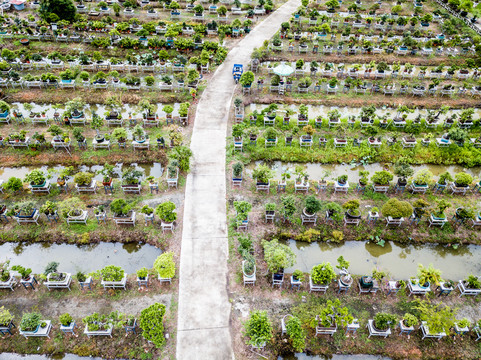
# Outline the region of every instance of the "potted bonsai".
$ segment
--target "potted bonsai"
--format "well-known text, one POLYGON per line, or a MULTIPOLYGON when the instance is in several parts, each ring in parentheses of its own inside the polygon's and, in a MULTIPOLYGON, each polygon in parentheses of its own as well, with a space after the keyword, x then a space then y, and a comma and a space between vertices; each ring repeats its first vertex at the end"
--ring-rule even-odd
POLYGON ((42 188, 46 186, 46 176, 45 174, 42 170, 36 169, 34 170, 33 170, 25 176, 24 181, 28 183, 34 188, 42 188))
POLYGON ((381 211, 382 215, 387 218, 398 219, 408 218, 412 215, 413 209, 410 203, 405 201, 401 201, 396 198, 391 198, 382 206, 381 211))
POLYGON ((141 210, 140 212, 145 215, 145 219, 146 225, 148 221, 152 221, 153 223, 154 215, 154 209, 148 205, 144 205, 141 210))
POLYGON ((439 285, 439 284, 442 280, 441 275, 441 271, 437 269, 434 268, 431 263, 428 267, 424 267, 422 264, 418 264, 418 279, 419 286, 423 287, 424 288, 429 288, 431 284, 439 285))
POLYGON ((30 312, 32 313, 24 313, 21 320, 20 325, 20 331, 25 332, 30 332, 34 333, 35 332, 39 329, 42 324, 41 320, 42 316, 40 313, 34 312, 30 312))
POLYGON ((119 218, 123 218, 130 217, 132 213, 131 206, 123 199, 120 198, 113 200, 110 205, 110 209, 114 216, 115 217, 119 218))
POLYGON ((473 182, 473 178, 471 175, 464 172, 460 172, 456 174, 454 180, 454 185, 459 188, 468 188, 471 184, 473 182))
POLYGON ((118 127, 113 130, 111 137, 116 140, 119 144, 119 146, 121 145, 125 145, 127 139, 128 133, 127 135, 127 130, 122 127, 118 127))
POLYGON ((74 177, 74 181, 76 185, 76 187, 81 188, 86 188, 91 186, 92 180, 95 174, 86 172, 78 172, 74 177))
POLYGON ((252 204, 246 201, 234 201, 233 205, 236 211, 236 216, 235 220, 237 228, 248 225, 249 218, 248 214, 252 209, 252 204))
POLYGON ((265 211, 266 217, 268 216, 273 218, 275 214, 276 203, 268 203, 266 204, 265 205, 265 211))
POLYGON ((157 258, 154 262, 153 266, 154 270, 158 273, 159 280, 171 280, 175 275, 176 268, 175 263, 173 259, 173 252, 166 252, 157 257, 157 258))
POLYGON ((303 215, 309 218, 310 217, 314 217, 318 211, 320 211, 322 206, 320 201, 313 195, 311 195, 306 197, 305 202, 305 206, 303 210, 303 215))
POLYGON ((412 176, 414 172, 412 168, 408 162, 404 158, 400 158, 396 163, 394 169, 394 174, 398 176, 398 186, 403 187, 407 185, 407 177, 412 176))
POLYGON ((416 326, 419 322, 418 318, 412 314, 408 313, 405 313, 400 321, 400 327, 402 331, 410 332, 414 330, 414 326, 416 326))
POLYGON ((436 186, 439 187, 443 188, 447 186, 448 181, 452 181, 454 180, 450 173, 447 171, 441 174, 440 175, 438 180, 436 186))
POLYGON ((377 186, 389 186, 389 182, 393 179, 393 175, 389 172, 384 170, 380 171, 376 171, 371 178, 371 181, 377 186))
POLYGON ((339 256, 337 260, 338 264, 336 266, 340 271, 340 279, 339 279, 341 284, 346 287, 350 287, 352 285, 353 281, 352 277, 349 272, 348 270, 350 263, 351 262, 346 261, 343 256, 339 256))
POLYGON ((4 308, 4 306, 0 306, 0 330, 9 332, 11 334, 10 330, 14 327, 13 321, 14 317, 10 312, 9 310, 4 308))
POLYGON ((310 278, 312 284, 321 286, 328 287, 331 282, 337 277, 332 266, 329 262, 324 262, 317 265, 312 268, 310 278))
POLYGON ((175 208, 176 208, 174 203, 170 201, 166 201, 158 205, 155 211, 157 215, 161 220, 163 224, 170 224, 174 222, 177 218, 177 213, 176 215, 175 208))
POLYGON ((59 319, 61 327, 60 325, 60 327, 61 331, 66 331, 74 329, 75 323, 72 317, 69 313, 65 313, 61 315, 60 315, 59 319))
POLYGON ((444 220, 446 219, 445 210, 452 205, 446 200, 444 199, 438 199, 437 201, 436 199, 437 206, 436 210, 432 212, 432 215, 434 219, 439 220, 444 220))
POLYGON ((369 171, 365 170, 360 170, 359 173, 359 183, 360 187, 364 187, 367 186, 368 182, 368 179, 369 171))
POLYGON ((140 281, 148 281, 148 274, 149 276, 148 269, 146 267, 142 267, 142 268, 136 271, 137 276, 137 280, 140 281))
POLYGON ((233 181, 242 181, 242 177, 244 166, 242 162, 237 162, 232 166, 233 176, 233 181))
POLYGON ((279 243, 277 239, 274 239, 270 241, 263 240, 262 245, 264 249, 264 259, 267 263, 268 269, 272 274, 272 278, 274 283, 278 282, 282 282, 284 278, 284 269, 294 265, 296 257, 292 250, 286 245, 279 243))
POLYGON ((253 170, 252 177, 257 180, 256 181, 257 185, 269 185, 269 180, 273 177, 273 173, 271 169, 266 165, 259 165, 253 170))
POLYGON ((32 270, 31 268, 26 268, 22 266, 18 265, 15 265, 11 267, 13 271, 17 271, 21 276, 21 279, 26 282, 30 282, 32 275, 31 276, 32 270))
POLYGON ((347 218, 356 219, 360 219, 361 215, 361 213, 359 209, 360 205, 360 201, 356 199, 352 199, 344 203, 343 206, 347 211, 346 210, 345 215, 347 218))
POLYGON ((391 334, 391 327, 396 323, 397 319, 395 315, 386 313, 377 313, 374 317, 374 319, 372 323, 375 331, 379 333, 391 334))
POLYGON ((413 185, 416 187, 427 187, 432 180, 433 176, 432 172, 431 172, 427 169, 422 169, 415 174, 413 181, 413 185))

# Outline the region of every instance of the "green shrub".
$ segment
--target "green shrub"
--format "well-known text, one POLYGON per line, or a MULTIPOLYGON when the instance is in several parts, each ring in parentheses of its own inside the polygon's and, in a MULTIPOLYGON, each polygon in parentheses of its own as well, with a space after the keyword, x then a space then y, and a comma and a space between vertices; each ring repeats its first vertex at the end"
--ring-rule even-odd
POLYGON ((163 320, 166 309, 165 305, 157 303, 155 303, 147 308, 142 310, 139 321, 139 325, 142 330, 142 336, 147 340, 153 343, 157 348, 161 348, 165 342, 163 320))
POLYGON ((317 212, 321 210, 322 206, 321 202, 313 195, 311 195, 305 198, 305 212, 308 214, 313 215, 317 213, 317 212))
POLYGON ((110 205, 110 209, 115 216, 124 216, 128 214, 131 209, 131 206, 123 199, 119 198, 114 200, 113 200, 111 204, 110 205))
POLYGON ((272 273, 277 273, 282 270, 288 267, 293 266, 296 260, 296 256, 292 250, 288 246, 283 244, 279 244, 278 239, 274 239, 270 241, 262 240, 262 245, 264 249, 264 258, 268 266, 269 271, 272 273))
POLYGON ((123 279, 124 275, 124 271, 121 267, 113 265, 108 265, 99 271, 99 273, 103 281, 115 282, 120 281, 123 279))
POLYGON ((268 318, 266 311, 261 311, 258 310, 251 312, 249 319, 244 323, 244 335, 249 338, 247 344, 255 346, 261 346, 272 338, 272 326, 268 318))
POLYGON ((43 171, 41 170, 36 169, 25 175, 24 181, 31 184, 32 185, 41 185, 45 183, 46 181, 46 177, 43 171))
POLYGON ((142 268, 136 271, 137 277, 140 279, 145 279, 147 277, 148 273, 148 269, 144 267, 142 267, 142 268))
POLYGON ((14 317, 10 312, 9 310, 4 308, 4 306, 1 306, 0 309, 0 326, 8 327, 8 326, 10 323, 14 318, 14 317))
POLYGON ((429 185, 433 178, 433 173, 427 169, 424 169, 417 172, 414 177, 414 181, 416 185, 429 185))
POLYGON ((404 326, 408 327, 412 327, 416 326, 419 322, 419 321, 416 316, 412 315, 413 314, 406 313, 405 315, 404 313, 403 320, 404 326))
POLYGON ((4 187, 6 190, 10 190, 15 192, 21 190, 23 187, 23 183, 21 179, 14 177, 10 177, 6 183, 5 182, 4 187))
POLYGON ((59 320, 62 326, 67 327, 71 324, 73 320, 72 316, 68 313, 63 313, 65 314, 60 315, 59 320))
POLYGON ((457 186, 466 187, 472 184, 473 178, 471 175, 464 172, 460 172, 456 174, 454 180, 457 186))
POLYGON ((173 222, 177 219, 177 215, 174 211, 176 207, 174 203, 169 201, 164 202, 158 205, 155 211, 158 217, 163 221, 167 223, 169 223, 173 222))
POLYGON ((396 315, 385 313, 377 313, 374 317, 374 325, 376 329, 384 331, 386 330, 395 324, 397 320, 396 315))
POLYGON ((383 205, 381 211, 384 217, 401 218, 406 218, 412 215, 413 209, 410 203, 405 201, 401 201, 396 198, 391 198, 383 205))
POLYGON ((256 178, 257 183, 268 183, 269 181, 273 176, 273 171, 266 165, 258 165, 253 171, 252 176, 255 180, 256 178))
POLYGON ((20 326, 20 330, 23 331, 35 331, 37 328, 41 323, 41 319, 42 315, 40 313, 34 312, 30 312, 32 313, 24 313, 21 320, 20 326))
POLYGON ((323 285, 328 285, 332 280, 336 278, 336 275, 332 266, 329 262, 324 262, 322 263, 317 265, 312 268, 311 273, 311 278, 314 284, 323 285))
POLYGON ((157 257, 157 258, 154 262, 153 266, 154 268, 158 273, 161 278, 172 278, 175 276, 176 266, 175 268, 175 263, 173 259, 173 253, 171 252, 166 252, 157 257))
POLYGON ((286 323, 286 331, 291 341, 293 349, 297 352, 303 352, 305 348, 306 333, 302 326, 301 320, 297 317, 293 316, 288 319, 286 323))
POLYGON ((391 180, 393 179, 393 175, 390 172, 382 170, 383 171, 379 171, 375 172, 371 178, 371 180, 374 184, 382 186, 388 185, 391 180))
POLYGON ((83 172, 78 172, 74 177, 74 182, 79 186, 88 186, 90 185, 95 174, 91 173, 83 172))

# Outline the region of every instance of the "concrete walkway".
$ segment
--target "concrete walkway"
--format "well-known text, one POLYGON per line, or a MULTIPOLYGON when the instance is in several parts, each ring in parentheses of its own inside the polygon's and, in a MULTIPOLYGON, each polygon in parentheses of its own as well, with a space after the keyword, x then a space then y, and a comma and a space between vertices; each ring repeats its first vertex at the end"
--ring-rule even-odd
POLYGON ((203 93, 197 108, 191 144, 191 148, 194 154, 192 167, 186 184, 180 271, 177 346, 177 360, 205 359, 210 360, 225 360, 234 359, 233 355, 229 325, 231 308, 227 291, 227 271, 228 249, 226 215, 225 153, 228 115, 234 89, 234 84, 231 73, 234 63, 242 63, 246 67, 253 49, 261 46, 264 40, 271 38, 280 27, 281 23, 289 20, 290 16, 300 4, 300 0, 290 0, 261 23, 229 53, 224 63, 219 67, 203 93))

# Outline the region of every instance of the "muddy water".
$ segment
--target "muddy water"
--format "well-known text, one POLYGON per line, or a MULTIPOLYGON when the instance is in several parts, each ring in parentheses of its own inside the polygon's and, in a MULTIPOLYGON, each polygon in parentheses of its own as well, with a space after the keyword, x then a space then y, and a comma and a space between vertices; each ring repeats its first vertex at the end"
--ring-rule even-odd
MULTIPOLYGON (((40 169, 46 172, 49 168, 48 166, 36 167, 27 167, 0 167, 0 179, 6 180, 11 177, 16 177, 23 179, 25 175, 35 169, 40 169)), ((140 164, 141 165, 135 163, 131 165, 143 173, 143 178, 150 176, 154 176, 156 178, 161 177, 163 173, 163 169, 161 163, 153 163, 152 165, 140 164)), ((86 166, 82 165, 75 170, 76 171, 92 172, 94 173, 103 169, 103 165, 86 166)), ((125 170, 128 166, 124 166, 120 163, 116 164, 114 171, 119 178, 123 170, 125 170)), ((52 168, 53 170, 52 178, 54 182, 58 174, 64 167, 62 166, 56 166, 52 168)), ((103 175, 98 174, 93 178, 98 181, 102 181, 103 175)), ((71 177, 68 182, 73 182, 73 177, 71 177)))
POLYGON ((299 353, 290 356, 278 357, 278 360, 389 360, 389 358, 385 357, 370 355, 334 355, 331 357, 317 356, 307 355, 303 353, 299 353))
MULTIPOLYGON (((327 106, 321 105, 307 105, 309 118, 315 118, 318 116, 327 117, 327 113, 336 108, 341 114, 342 118, 347 118, 350 116, 360 116, 361 108, 327 106)), ((376 109, 376 115, 381 116, 386 115, 393 116, 397 113, 397 109, 384 106, 381 108, 376 109)), ((264 104, 251 104, 245 107, 245 114, 249 114, 255 110, 260 111, 268 106, 264 104)), ((423 109, 416 109, 413 113, 409 113, 407 118, 412 120, 416 118, 419 114, 423 117, 427 116, 427 110, 423 109)), ((297 112, 299 107, 295 105, 282 105, 278 104, 279 114, 280 115, 282 109, 289 108, 297 112)), ((446 115, 440 115, 441 120, 453 114, 458 114, 463 110, 457 109, 449 110, 446 115)), ((481 118, 481 108, 476 108, 473 118, 477 119, 481 118)))
MULTIPOLYGON (((337 165, 331 164, 324 164, 308 163, 301 166, 306 170, 310 180, 319 180, 324 176, 326 171, 330 172, 330 175, 325 180, 332 180, 337 179, 338 176, 346 174, 348 177, 349 181, 357 183, 359 179, 359 170, 368 170, 371 176, 374 172, 386 169, 386 168, 391 171, 394 170, 385 165, 378 163, 364 165, 355 164, 351 165, 347 164, 341 164, 337 165)), ((459 172, 464 171, 470 174, 474 177, 479 177, 481 173, 481 167, 475 167, 468 169, 466 169, 458 165, 447 166, 441 165, 433 165, 427 164, 425 165, 415 165, 413 168, 415 173, 422 169, 428 169, 433 173, 436 179, 443 172, 448 171, 452 174, 459 172)), ((280 161, 276 161, 268 164, 274 171, 274 179, 277 180, 281 179, 281 174, 285 172, 288 168, 291 174, 291 179, 293 178, 295 167, 299 165, 294 163, 284 163, 280 161)), ((252 164, 248 165, 246 169, 247 174, 250 176, 255 166, 263 162, 259 161, 252 164)))
POLYGON ((468 274, 481 274, 481 264, 479 260, 481 256, 481 246, 471 245, 454 248, 442 245, 425 244, 421 245, 399 245, 387 242, 384 247, 368 242, 348 241, 342 244, 334 244, 321 242, 307 243, 290 240, 285 243, 293 250, 297 257, 297 263, 286 271, 290 273, 298 269, 308 273, 314 265, 327 261, 334 265, 337 264, 337 258, 342 255, 350 264, 350 270, 352 274, 363 275, 371 273, 373 268, 377 267, 387 272, 395 279, 406 279, 417 274, 417 267, 419 263, 426 265, 431 264, 442 271, 442 276, 446 279, 459 280, 465 278, 468 274))
POLYGON ((49 262, 55 261, 60 263, 59 270, 74 273, 78 271, 89 272, 95 271, 100 269, 107 265, 112 265, 121 266, 125 272, 130 274, 143 267, 151 268, 155 259, 163 252, 159 249, 151 245, 132 243, 125 244, 119 243, 102 243, 80 246, 68 244, 46 244, 6 243, 0 246, 0 261, 7 259, 11 259, 11 265, 21 265, 31 267, 34 273, 42 273, 49 262))
MULTIPOLYGON (((46 111, 46 117, 53 118, 55 111, 50 104, 42 104, 30 103, 33 107, 32 111, 36 113, 46 111)), ((124 104, 122 107, 121 113, 123 118, 129 118, 129 113, 133 116, 139 116, 143 111, 134 105, 124 104)), ((93 105, 87 105, 84 110, 85 114, 90 117, 94 111, 100 116, 104 116, 104 114, 107 110, 104 104, 95 104, 93 105)), ((20 111, 26 116, 29 114, 29 111, 25 110, 23 103, 16 102, 12 104, 14 108, 20 111)), ((160 117, 165 117, 166 113, 161 110, 166 104, 157 103, 155 113, 160 117)), ((178 115, 179 103, 169 104, 175 108, 173 114, 174 116, 178 115)), ((62 105, 59 110, 59 113, 62 114, 65 107, 62 105)))

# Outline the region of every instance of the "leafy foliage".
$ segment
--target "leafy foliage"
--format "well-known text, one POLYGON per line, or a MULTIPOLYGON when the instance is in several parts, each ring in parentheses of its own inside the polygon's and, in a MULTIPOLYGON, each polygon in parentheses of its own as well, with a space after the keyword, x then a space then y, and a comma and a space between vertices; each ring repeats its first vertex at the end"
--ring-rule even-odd
POLYGON ((175 255, 171 252, 166 252, 157 257, 157 258, 154 262, 153 266, 154 268, 158 273, 161 278, 172 278, 175 276, 176 266, 175 268, 175 263, 173 259, 173 255, 175 255))
POLYGON ((293 349, 297 352, 302 352, 305 348, 306 333, 302 326, 301 320, 297 317, 293 316, 286 322, 286 326, 287 334, 290 338, 292 345, 293 349))
POLYGON ((269 272, 276 273, 283 269, 294 265, 296 258, 296 256, 292 250, 288 246, 283 244, 279 244, 278 239, 274 239, 270 241, 263 240, 262 245, 264 249, 264 258, 268 266, 269 272))
POLYGON ((272 338, 272 326, 268 318, 266 311, 261 311, 258 310, 251 312, 249 319, 244 323, 244 335, 250 339, 246 343, 255 346, 261 346, 272 338))
POLYGON ((101 277, 103 281, 110 281, 108 282, 116 281, 120 281, 123 279, 124 275, 124 271, 121 267, 113 265, 108 265, 102 269, 98 271, 98 272, 101 277))
POLYGON ((161 348, 165 344, 164 331, 163 320, 166 309, 165 305, 159 303, 155 303, 147 308, 142 310, 140 315, 139 324, 142 330, 142 334, 145 339, 152 342, 157 348, 161 348))
POLYGON ((312 268, 311 273, 311 277, 314 284, 327 285, 334 279, 336 278, 336 275, 332 266, 329 262, 324 262, 322 263, 317 265, 312 268))

